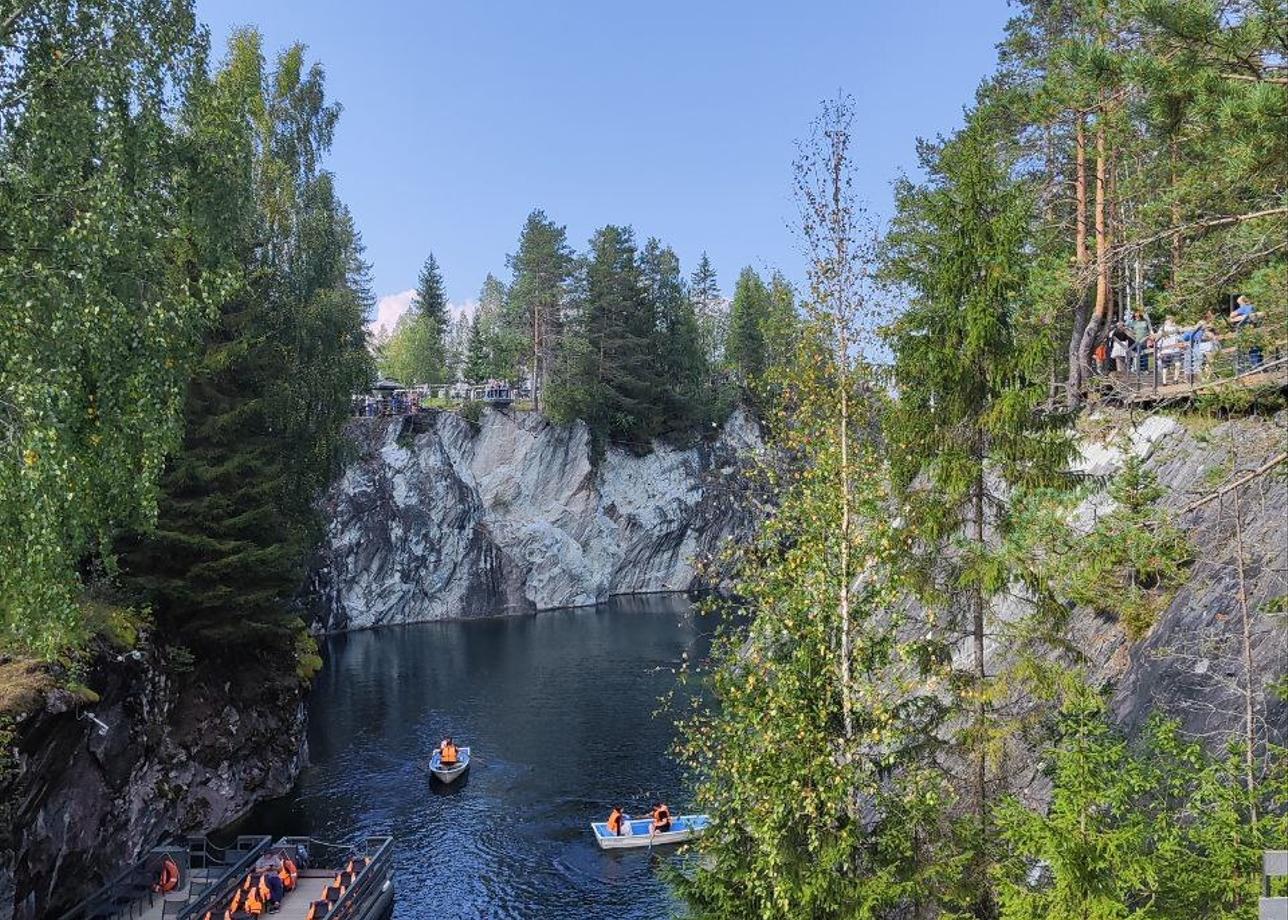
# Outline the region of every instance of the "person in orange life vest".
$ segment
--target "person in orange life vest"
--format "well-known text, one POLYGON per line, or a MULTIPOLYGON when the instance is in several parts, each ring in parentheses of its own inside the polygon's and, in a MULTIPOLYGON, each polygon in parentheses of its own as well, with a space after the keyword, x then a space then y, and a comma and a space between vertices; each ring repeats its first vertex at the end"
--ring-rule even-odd
POLYGON ((285 892, 284 883, 277 873, 272 871, 266 871, 260 881, 260 894, 270 911, 275 911, 279 906, 285 892))
POLYGON ((625 815, 620 807, 614 807, 611 811, 606 823, 608 831, 616 836, 620 836, 622 833, 625 815))
POLYGON ((663 833, 669 831, 671 827, 671 816, 668 806, 660 802, 652 811, 652 831, 655 833, 663 833))
POLYGON ((158 882, 153 887, 154 892, 165 894, 174 890, 179 886, 180 874, 178 864, 167 854, 162 861, 158 882))
POLYGON ((458 760, 458 749, 449 735, 441 742, 439 750, 440 756, 440 762, 445 766, 452 766, 456 764, 458 760))

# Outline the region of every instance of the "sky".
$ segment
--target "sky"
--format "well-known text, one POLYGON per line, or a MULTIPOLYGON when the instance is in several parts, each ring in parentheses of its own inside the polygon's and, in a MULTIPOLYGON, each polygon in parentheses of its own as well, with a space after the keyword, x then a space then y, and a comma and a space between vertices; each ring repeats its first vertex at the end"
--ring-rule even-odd
POLYGON ((916 167, 915 140, 954 130, 981 79, 992 70, 1008 9, 1005 0, 806 0, 796 2, 669 0, 630 4, 585 0, 468 0, 449 3, 401 0, 196 0, 218 49, 234 26, 256 25, 271 52, 299 40, 326 69, 328 94, 345 107, 328 165, 365 239, 379 301, 377 321, 390 322, 409 301, 419 268, 431 251, 440 261, 450 301, 459 307, 474 301, 488 271, 508 280, 507 262, 527 213, 538 207, 567 228, 571 245, 582 250, 594 229, 608 223, 632 224, 641 243, 653 235, 675 248, 687 273, 707 251, 726 294, 745 265, 803 280, 804 262, 793 230, 792 159, 822 101, 844 91, 856 99, 856 189, 878 217, 890 213, 893 180, 916 167))

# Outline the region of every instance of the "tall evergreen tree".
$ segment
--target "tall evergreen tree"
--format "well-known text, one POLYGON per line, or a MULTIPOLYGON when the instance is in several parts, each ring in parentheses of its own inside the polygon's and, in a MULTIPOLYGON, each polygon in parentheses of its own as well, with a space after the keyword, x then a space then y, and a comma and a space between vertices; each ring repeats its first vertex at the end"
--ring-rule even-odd
POLYGON ((728 316, 715 271, 706 252, 703 252, 689 282, 688 289, 693 311, 697 320, 704 356, 710 365, 715 366, 723 360, 728 321, 728 316))
MULTIPOLYGON (((986 669, 986 636, 1006 627, 992 616, 992 602, 1009 584, 995 540, 1009 531, 1010 511, 999 481, 1013 488, 1058 484, 1071 448, 1058 419, 1035 411, 1047 394, 1043 373, 1052 342, 1018 322, 1029 265, 1025 249, 1032 204, 1025 188, 1012 180, 985 119, 972 119, 964 130, 927 158, 928 184, 899 188, 897 217, 889 241, 889 273, 912 291, 912 303, 889 331, 899 396, 885 420, 888 435, 901 449, 892 455, 892 471, 914 539, 923 547, 928 603, 949 613, 948 631, 968 641, 970 666, 961 702, 970 716, 960 744, 972 764, 971 793, 976 824, 972 847, 981 870, 986 866, 993 836, 991 754, 1003 743, 994 706, 1003 688, 986 669)), ((980 918, 993 915, 992 895, 986 886, 979 889, 974 910, 980 918)))
POLYGON ((772 300, 767 287, 752 267, 745 267, 736 282, 730 314, 728 335, 725 346, 726 360, 745 384, 753 384, 763 375, 768 365, 768 357, 764 326, 772 310, 772 300))
POLYGON ((568 285, 574 262, 573 253, 567 242, 565 227, 553 223, 542 210, 535 210, 528 215, 520 235, 518 250, 508 261, 514 275, 508 290, 507 327, 513 340, 527 343, 524 356, 515 358, 526 362, 533 386, 534 408, 540 409, 540 394, 547 381, 562 327, 568 285))
POLYGON ((326 105, 322 69, 305 67, 300 45, 280 55, 274 73, 265 72, 258 33, 242 30, 231 39, 229 63, 215 79, 211 110, 196 113, 199 132, 206 121, 241 124, 252 156, 240 161, 242 189, 251 191, 253 206, 228 236, 240 263, 242 285, 222 305, 187 391, 185 441, 164 475, 157 528, 126 545, 125 566, 129 581, 149 600, 169 635, 204 655, 239 654, 249 649, 290 655, 301 623, 289 613, 288 600, 300 585, 305 559, 319 530, 313 505, 340 462, 349 395, 370 379, 363 322, 371 301, 358 235, 318 161, 328 146, 336 109, 326 105), (287 138, 313 138, 316 144, 281 144, 287 138), (257 112, 272 113, 267 121, 254 119, 257 112))
POLYGON ((677 255, 655 238, 650 237, 640 255, 641 280, 656 319, 655 345, 661 382, 664 388, 661 410, 666 428, 675 431, 691 430, 705 420, 716 401, 709 387, 709 370, 692 301, 686 292, 677 255))

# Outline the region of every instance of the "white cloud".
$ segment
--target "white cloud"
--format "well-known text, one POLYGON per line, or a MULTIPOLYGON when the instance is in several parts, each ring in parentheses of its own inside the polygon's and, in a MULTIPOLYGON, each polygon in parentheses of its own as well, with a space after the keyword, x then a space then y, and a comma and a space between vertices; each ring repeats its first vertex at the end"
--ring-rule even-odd
POLYGON ((410 289, 399 293, 386 295, 378 298, 376 306, 376 314, 374 318, 368 325, 369 331, 374 335, 392 332, 397 320, 409 307, 415 296, 415 289, 410 289))
MULTIPOLYGON (((409 309, 416 293, 413 288, 405 291, 381 296, 377 300, 375 316, 368 324, 368 331, 374 335, 392 332, 399 318, 409 309)), ((449 315, 453 320, 462 315, 472 315, 477 308, 477 300, 470 300, 460 303, 448 302, 449 315)))

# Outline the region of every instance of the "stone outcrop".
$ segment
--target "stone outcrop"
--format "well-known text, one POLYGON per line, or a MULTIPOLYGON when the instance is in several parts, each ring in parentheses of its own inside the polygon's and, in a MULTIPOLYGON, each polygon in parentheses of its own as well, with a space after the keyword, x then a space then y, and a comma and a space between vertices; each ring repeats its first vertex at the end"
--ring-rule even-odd
POLYGON ((514 613, 597 603, 612 595, 689 590, 700 584, 694 560, 716 549, 723 540, 748 535, 753 520, 731 474, 762 444, 758 426, 746 412, 736 412, 713 438, 684 449, 657 442, 642 456, 610 445, 596 462, 589 430, 583 424, 555 425, 539 415, 488 410, 477 425, 451 412, 354 423, 360 455, 329 494, 324 506, 328 529, 314 581, 322 626, 329 631, 396 623, 514 613))
POLYGON ((292 675, 239 672, 216 676, 188 670, 145 642, 131 652, 102 648, 84 683, 92 691, 45 687, 3 718, 10 732, 0 785, 0 920, 52 916, 87 894, 166 834, 199 833, 230 823, 257 801, 288 792, 304 759, 305 706, 302 683, 292 675))

